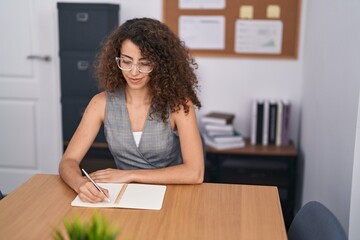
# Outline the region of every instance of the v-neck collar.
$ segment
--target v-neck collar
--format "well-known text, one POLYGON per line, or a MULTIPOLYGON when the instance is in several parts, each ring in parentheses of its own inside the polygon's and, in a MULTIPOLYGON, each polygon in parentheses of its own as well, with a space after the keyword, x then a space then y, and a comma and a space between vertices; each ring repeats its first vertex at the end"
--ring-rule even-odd
POLYGON ((149 108, 145 121, 143 125, 142 134, 139 143, 138 147, 137 145, 134 137, 132 128, 128 111, 127 107, 126 96, 126 92, 124 88, 122 94, 123 95, 124 109, 125 115, 127 119, 127 127, 129 131, 129 134, 131 134, 133 140, 133 144, 141 155, 143 154, 139 151, 140 149, 142 140, 146 131, 149 120, 149 116, 151 107, 149 108))

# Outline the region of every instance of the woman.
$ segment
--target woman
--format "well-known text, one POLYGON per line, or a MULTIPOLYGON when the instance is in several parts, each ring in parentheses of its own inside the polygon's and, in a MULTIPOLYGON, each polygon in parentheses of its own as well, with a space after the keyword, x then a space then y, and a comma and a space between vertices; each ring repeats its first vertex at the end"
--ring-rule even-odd
POLYGON ((203 152, 194 107, 200 108, 201 104, 196 94, 198 87, 198 82, 194 72, 197 67, 196 63, 189 55, 187 49, 179 39, 167 26, 156 20, 147 18, 141 18, 127 21, 112 33, 104 44, 96 68, 97 76, 104 91, 93 97, 86 109, 81 121, 68 146, 61 160, 59 167, 60 176, 70 187, 76 191, 82 201, 91 202, 105 201, 108 196, 108 190, 102 189, 106 196, 96 189, 94 185, 81 175, 79 164, 91 146, 103 122, 107 142, 118 169, 106 169, 97 171, 90 174, 91 178, 96 182, 135 182, 159 184, 198 184, 203 182, 204 168, 203 152))

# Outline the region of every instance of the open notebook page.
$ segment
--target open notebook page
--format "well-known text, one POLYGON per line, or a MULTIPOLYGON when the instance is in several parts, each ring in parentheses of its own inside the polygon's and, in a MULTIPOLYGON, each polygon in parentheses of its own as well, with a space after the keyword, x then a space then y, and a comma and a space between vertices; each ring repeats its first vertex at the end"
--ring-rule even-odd
POLYGON ((140 184, 128 184, 126 189, 118 205, 114 203, 123 185, 122 183, 99 183, 98 185, 104 188, 109 190, 109 198, 110 202, 90 203, 82 202, 78 196, 72 201, 71 205, 73 206, 103 208, 113 208, 111 207, 120 208, 128 208, 143 209, 160 210, 162 206, 163 201, 166 189, 166 186, 162 185, 140 184))

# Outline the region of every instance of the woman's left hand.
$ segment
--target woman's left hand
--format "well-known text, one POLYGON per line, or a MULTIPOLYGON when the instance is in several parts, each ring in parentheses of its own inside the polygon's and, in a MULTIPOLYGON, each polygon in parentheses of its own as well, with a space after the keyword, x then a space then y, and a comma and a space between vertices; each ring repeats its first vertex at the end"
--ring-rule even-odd
POLYGON ((130 182, 129 175, 126 170, 122 170, 118 169, 106 168, 108 169, 99 170, 94 172, 90 174, 91 178, 96 182, 113 182, 111 183, 120 182, 125 183, 130 182))

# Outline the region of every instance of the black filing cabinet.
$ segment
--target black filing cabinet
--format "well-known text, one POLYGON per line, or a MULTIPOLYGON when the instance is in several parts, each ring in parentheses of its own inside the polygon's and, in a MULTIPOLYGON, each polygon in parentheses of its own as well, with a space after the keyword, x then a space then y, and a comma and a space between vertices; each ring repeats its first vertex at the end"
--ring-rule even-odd
MULTIPOLYGON (((101 44, 106 38, 119 24, 119 5, 115 4, 81 3, 63 3, 57 2, 59 26, 59 46, 61 85, 61 92, 62 114, 63 138, 65 147, 70 140, 80 121, 87 105, 93 96, 99 92, 97 81, 94 75, 93 66, 96 54, 100 51, 101 44)), ((95 140, 95 144, 100 143, 105 143, 103 126, 95 140)))

